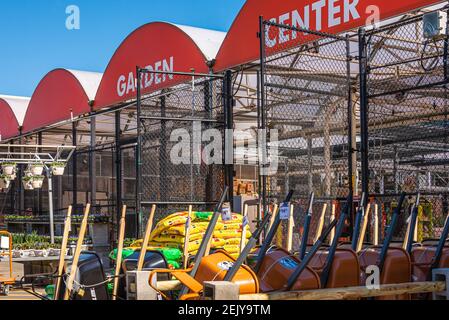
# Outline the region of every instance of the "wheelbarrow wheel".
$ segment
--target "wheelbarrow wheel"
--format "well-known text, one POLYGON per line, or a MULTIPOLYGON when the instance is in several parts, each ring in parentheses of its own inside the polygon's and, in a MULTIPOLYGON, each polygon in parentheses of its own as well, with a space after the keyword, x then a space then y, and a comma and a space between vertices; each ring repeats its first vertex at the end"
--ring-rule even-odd
POLYGON ((5 296, 9 296, 10 290, 10 285, 3 285, 1 288, 1 294, 5 296))

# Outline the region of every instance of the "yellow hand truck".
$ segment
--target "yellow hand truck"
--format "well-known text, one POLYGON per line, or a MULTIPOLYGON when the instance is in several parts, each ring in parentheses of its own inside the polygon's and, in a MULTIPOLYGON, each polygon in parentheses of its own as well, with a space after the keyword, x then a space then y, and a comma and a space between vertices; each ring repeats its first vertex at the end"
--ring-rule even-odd
POLYGON ((12 236, 9 232, 5 231, 0 231, 0 238, 1 242, 0 249, 0 257, 9 257, 9 277, 0 274, 0 294, 7 296, 9 293, 11 286, 15 284, 15 279, 13 276, 13 257, 12 248, 13 244, 12 243, 12 236))

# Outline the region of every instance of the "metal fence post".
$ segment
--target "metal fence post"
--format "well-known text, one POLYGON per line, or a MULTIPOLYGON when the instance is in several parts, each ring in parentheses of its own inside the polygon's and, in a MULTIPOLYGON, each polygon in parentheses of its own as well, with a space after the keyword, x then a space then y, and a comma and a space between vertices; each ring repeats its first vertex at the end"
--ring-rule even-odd
POLYGON ((90 138, 89 163, 89 169, 90 191, 91 191, 90 198, 90 203, 94 210, 94 213, 96 213, 96 189, 97 185, 96 181, 97 181, 96 177, 97 173, 96 158, 96 117, 94 116, 89 120, 91 121, 90 128, 90 138))
POLYGON ((234 127, 233 118, 233 102, 234 104, 233 96, 232 73, 229 69, 225 74, 224 83, 224 104, 225 126, 227 138, 225 141, 230 145, 225 145, 225 151, 228 155, 224 157, 227 161, 225 164, 225 172, 226 176, 225 180, 228 187, 228 199, 231 204, 231 208, 233 208, 233 198, 234 162, 234 146, 233 131, 234 127))
MULTIPOLYGON (((116 219, 117 223, 121 220, 122 197, 122 165, 121 148, 121 144, 120 140, 121 136, 121 111, 116 111, 115 116, 115 152, 116 186, 116 219)), ((116 232, 119 232, 118 228, 116 232)))
POLYGON ((361 154, 362 176, 362 193, 369 194, 369 163, 368 118, 368 101, 367 78, 368 68, 366 40, 366 31, 362 27, 359 31, 359 61, 360 83, 360 115, 361 137, 361 154))
MULTIPOLYGON (((75 212, 76 213, 78 201, 77 195, 78 191, 77 184, 78 177, 77 158, 77 151, 75 150, 74 154, 73 152, 72 163, 72 206, 75 212)), ((72 146, 77 146, 77 122, 73 122, 72 125, 72 146)))
MULTIPOLYGON (((265 98, 265 76, 266 72, 265 67, 266 56, 265 49, 265 29, 263 16, 259 16, 259 32, 258 36, 260 41, 260 69, 258 87, 259 85, 260 96, 259 109, 260 123, 258 136, 263 132, 266 136, 266 121, 265 98)), ((262 220, 261 211, 265 213, 267 210, 267 179, 266 172, 262 172, 260 175, 262 179, 261 184, 262 194, 261 192, 262 201, 261 199, 262 208, 258 213, 258 217, 257 228, 262 220)), ((260 139, 258 139, 258 155, 262 154, 262 159, 258 159, 259 165, 259 170, 265 166, 266 162, 266 144, 262 150, 260 144, 260 139)), ((267 142, 265 140, 265 145, 267 142)))
POLYGON ((136 197, 136 227, 138 238, 143 234, 142 225, 142 208, 141 204, 142 200, 142 176, 141 178, 142 170, 142 137, 141 102, 141 72, 140 67, 136 67, 137 85, 137 135, 136 158, 136 190, 137 188, 136 197))

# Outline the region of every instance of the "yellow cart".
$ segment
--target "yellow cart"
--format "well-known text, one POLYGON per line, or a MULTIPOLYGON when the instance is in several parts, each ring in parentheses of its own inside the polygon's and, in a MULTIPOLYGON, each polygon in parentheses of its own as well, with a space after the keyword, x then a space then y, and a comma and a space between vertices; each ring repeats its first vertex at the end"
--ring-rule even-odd
POLYGON ((0 294, 8 296, 11 286, 15 284, 15 280, 13 276, 13 270, 12 265, 13 267, 12 240, 12 236, 9 232, 5 231, 0 231, 0 257, 9 257, 9 277, 0 274, 0 294))

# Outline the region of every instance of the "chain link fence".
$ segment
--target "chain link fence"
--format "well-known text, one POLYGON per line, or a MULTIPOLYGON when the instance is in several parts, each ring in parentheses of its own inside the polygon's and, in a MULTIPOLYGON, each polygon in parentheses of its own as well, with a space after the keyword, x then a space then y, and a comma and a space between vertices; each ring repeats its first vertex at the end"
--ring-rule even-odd
MULTIPOLYGON (((313 240, 324 203, 329 204, 325 214, 327 223, 330 219, 332 198, 347 196, 350 191, 353 171, 350 167, 353 163, 351 148, 351 143, 355 143, 355 131, 351 125, 356 122, 352 109, 349 43, 347 39, 325 34, 264 21, 261 40, 264 51, 261 58, 262 66, 262 110, 259 114, 259 121, 268 131, 267 150, 276 142, 279 154, 266 156, 272 168, 275 161, 277 169, 271 170, 267 178, 265 189, 269 201, 281 202, 290 189, 295 190, 294 222, 293 247, 298 248, 300 235, 306 212, 308 195, 314 191, 317 200, 314 206, 309 242, 313 240), (278 136, 276 141, 269 130, 275 130, 278 136), (278 39, 275 44, 273 39, 278 39)), ((284 223, 280 231, 285 237, 288 223, 284 223)))
MULTIPOLYGON (((390 195, 398 194, 402 191, 409 193, 426 193, 421 211, 431 213, 430 221, 421 222, 422 238, 437 236, 448 212, 446 198, 449 191, 449 113, 447 79, 447 56, 448 52, 447 35, 426 39, 422 15, 406 18, 387 26, 367 32, 365 46, 367 54, 367 83, 368 107, 369 192, 373 194, 387 194, 377 198, 383 214, 389 216, 391 204, 394 200, 390 195)), ((398 226, 397 238, 401 238, 405 234, 406 226, 398 226)))
MULTIPOLYGON (((178 211, 187 211, 189 204, 194 204, 194 210, 212 210, 214 205, 219 199, 224 187, 224 163, 223 159, 224 151, 216 150, 209 154, 211 143, 217 142, 221 148, 224 144, 224 132, 223 79, 206 77, 194 78, 173 74, 168 74, 164 77, 170 77, 181 84, 152 95, 142 97, 141 119, 142 123, 142 170, 141 174, 143 195, 142 202, 145 206, 156 204, 157 208, 155 223, 165 216, 178 211), (205 161, 205 153, 217 160, 210 164, 205 161)), ((149 210, 145 209, 145 221, 149 210)))

